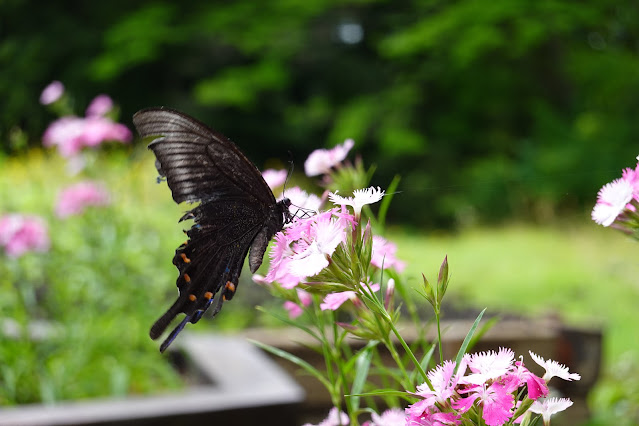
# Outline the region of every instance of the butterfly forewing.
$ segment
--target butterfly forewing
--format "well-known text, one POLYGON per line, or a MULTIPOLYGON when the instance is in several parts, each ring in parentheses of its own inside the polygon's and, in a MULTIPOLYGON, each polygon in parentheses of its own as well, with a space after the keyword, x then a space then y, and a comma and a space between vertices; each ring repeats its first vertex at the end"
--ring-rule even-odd
POLYGON ((133 122, 142 137, 157 137, 148 145, 157 158, 156 166, 160 175, 165 177, 176 203, 201 201, 181 219, 193 219, 193 225, 187 232, 188 240, 177 249, 173 261, 180 273, 176 282, 180 294, 172 306, 152 326, 150 334, 154 339, 160 336, 176 316, 182 313, 187 314, 160 347, 163 352, 188 322, 197 322, 205 311, 213 304, 215 315, 221 308, 222 302, 233 297, 244 260, 251 249, 251 270, 257 269, 261 263, 264 251, 271 237, 283 227, 284 218, 288 216, 288 199, 277 203, 270 189, 257 169, 230 140, 185 114, 165 108, 150 108, 134 114, 133 122))
POLYGON ((161 176, 165 176, 177 204, 186 201, 197 201, 209 197, 239 196, 253 198, 268 205, 275 204, 274 196, 258 170, 230 140, 197 120, 179 112, 163 108, 152 108, 139 111, 134 115, 133 121, 141 137, 158 136, 148 147, 153 150, 160 165, 159 171, 161 176))

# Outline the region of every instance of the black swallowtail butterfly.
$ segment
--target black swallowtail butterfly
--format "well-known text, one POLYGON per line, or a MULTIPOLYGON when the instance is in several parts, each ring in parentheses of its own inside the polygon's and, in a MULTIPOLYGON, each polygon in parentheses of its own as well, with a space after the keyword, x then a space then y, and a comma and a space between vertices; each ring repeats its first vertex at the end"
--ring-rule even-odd
POLYGON ((132 119, 141 137, 156 137, 148 146, 156 155, 156 167, 160 176, 166 179, 175 203, 200 202, 197 206, 186 213, 180 220, 193 219, 193 225, 186 233, 189 239, 177 248, 173 260, 179 272, 176 283, 180 294, 173 304, 150 328, 151 339, 157 339, 166 329, 176 316, 182 313, 187 314, 161 345, 160 351, 164 351, 188 323, 196 323, 210 306, 214 305, 213 316, 220 311, 223 301, 233 298, 244 261, 248 253, 250 270, 254 272, 259 268, 269 241, 291 218, 289 210, 290 201, 286 198, 278 202, 259 171, 230 140, 197 120, 182 113, 166 108, 149 108, 137 112, 132 119))

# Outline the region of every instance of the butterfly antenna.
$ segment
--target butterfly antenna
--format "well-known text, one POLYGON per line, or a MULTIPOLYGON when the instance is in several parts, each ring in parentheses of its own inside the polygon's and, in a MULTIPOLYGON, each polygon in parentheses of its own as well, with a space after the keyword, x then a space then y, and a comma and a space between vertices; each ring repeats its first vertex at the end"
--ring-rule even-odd
POLYGON ((292 218, 303 219, 309 218, 318 214, 319 212, 316 210, 314 210, 306 208, 293 204, 291 204, 292 207, 296 207, 297 208, 296 212, 292 215, 292 218))
POLYGON ((293 156, 291 151, 288 151, 289 157, 289 170, 283 187, 282 194, 285 197, 285 193, 289 180, 293 173, 294 169, 294 163, 293 156))

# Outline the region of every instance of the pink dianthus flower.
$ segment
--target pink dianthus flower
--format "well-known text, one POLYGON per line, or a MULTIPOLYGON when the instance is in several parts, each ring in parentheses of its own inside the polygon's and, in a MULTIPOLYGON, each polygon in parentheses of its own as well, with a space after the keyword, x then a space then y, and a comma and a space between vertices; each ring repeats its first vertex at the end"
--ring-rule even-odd
POLYGON ((342 145, 338 145, 332 149, 319 149, 312 152, 304 163, 306 175, 310 177, 328 173, 332 167, 336 166, 344 160, 350 150, 354 145, 354 141, 351 139, 347 139, 342 145))
POLYGON ((70 186, 61 191, 59 195, 55 210, 58 217, 65 218, 74 215, 82 214, 88 206, 103 206, 108 204, 110 200, 109 194, 103 186, 90 181, 85 181, 70 186))
POLYGON ((16 258, 20 257, 29 251, 44 252, 48 250, 50 246, 50 241, 46 224, 42 218, 36 216, 32 216, 17 214, 8 214, 0 217, 0 246, 4 247, 5 252, 9 257, 16 258))

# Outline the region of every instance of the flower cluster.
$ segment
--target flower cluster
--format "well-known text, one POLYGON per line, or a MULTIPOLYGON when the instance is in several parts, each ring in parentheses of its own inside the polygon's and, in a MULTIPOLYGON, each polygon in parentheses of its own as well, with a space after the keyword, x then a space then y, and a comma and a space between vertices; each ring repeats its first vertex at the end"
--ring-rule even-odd
MULTIPOLYGON (((406 265, 396 257, 397 245, 371 232, 373 227, 379 231, 384 222, 376 219, 366 205, 380 201, 386 193, 381 188, 370 187, 353 191, 353 196, 341 196, 339 190, 367 186, 370 175, 359 161, 354 167, 341 165, 354 142, 349 140, 331 150, 316 150, 305 162, 307 176, 323 175, 320 185, 327 189, 320 198, 295 187, 282 194, 291 200, 291 211, 295 219, 276 235, 270 253, 270 267, 266 277, 254 275, 255 282, 271 285, 271 290, 286 300, 284 306, 292 319, 307 313, 303 320, 286 321, 297 326, 318 341, 316 350, 325 356, 326 374, 300 359, 296 363, 323 383, 335 405, 320 426, 359 425, 359 415, 369 411, 370 419, 364 422, 364 426, 473 425, 499 426, 519 423, 530 426, 536 412, 547 425, 552 414, 565 409, 573 403, 568 399, 549 398, 548 381, 556 375, 566 380, 580 380, 579 375, 570 373, 565 366, 530 353, 534 361, 547 371, 542 378, 525 368, 522 358, 516 360, 513 351, 508 349, 462 356, 466 343, 460 348, 459 364, 446 360, 428 373, 396 327, 402 312, 394 298, 396 285, 401 298, 406 290, 399 275, 406 265), (397 393, 401 388, 406 398, 420 399, 405 409, 395 405, 380 414, 362 405, 371 396, 397 393), (356 352, 344 343, 348 334, 368 342, 356 352), (382 346, 395 362, 398 368, 390 368, 380 362, 378 348, 382 346), (388 389, 380 389, 368 381, 369 374, 379 376, 380 382, 389 384, 388 389), (339 206, 323 212, 317 212, 327 200, 339 206), (405 358, 397 350, 397 341, 405 349, 405 358), (420 376, 425 382, 415 388, 415 378, 420 376), (309 209, 317 213, 308 218, 309 209), (380 294, 385 279, 385 294, 380 294), (366 185, 354 185, 365 181, 366 185), (415 367, 409 372, 409 364, 415 367)), ((449 283, 449 268, 447 257, 440 267, 436 285, 431 285, 424 275, 424 291, 421 295, 433 306, 439 339, 439 350, 442 354, 440 314, 442 301, 449 283)), ((286 173, 267 170, 262 174, 271 188, 283 185, 286 173)), ((259 343, 263 348, 281 356, 281 351, 259 343)), ((402 302, 411 310, 412 300, 404 298, 402 302)), ((295 361, 295 355, 287 354, 286 358, 295 361)), ((388 191, 395 190, 392 181, 388 191)))
MULTIPOLYGON (((555 376, 569 381, 580 380, 580 375, 569 372, 567 367, 552 360, 547 360, 529 351, 532 360, 545 369, 544 377, 539 377, 528 370, 521 359, 516 361, 512 349, 500 348, 498 352, 492 351, 464 355, 459 367, 452 361, 447 361, 428 372, 429 382, 418 386, 414 395, 423 398, 405 409, 391 408, 379 415, 373 411, 370 421, 363 422, 363 426, 446 426, 480 424, 491 426, 519 424, 527 424, 532 414, 541 414, 544 424, 548 425, 551 416, 570 407, 573 402, 567 398, 548 398, 548 382, 555 376), (480 417, 484 422, 477 422, 480 417)), ((334 407, 326 418, 318 426, 349 425, 349 420, 347 416, 334 407)))
MULTIPOLYGON (((296 288, 296 295, 285 302, 284 306, 291 318, 295 318, 303 313, 303 308, 311 304, 310 294, 297 286, 302 283, 306 285, 333 263, 333 272, 340 270, 340 266, 334 263, 332 257, 338 247, 343 246, 342 252, 348 252, 347 243, 355 234, 360 233, 359 239, 367 237, 371 240, 370 263, 372 270, 393 268, 400 272, 406 265, 396 257, 396 245, 378 236, 371 236, 370 228, 366 227, 362 233, 358 225, 362 206, 379 201, 385 195, 383 190, 373 187, 354 191, 353 197, 342 197, 329 192, 328 198, 341 206, 301 219, 297 219, 276 235, 270 253, 270 267, 266 276, 254 275, 254 281, 261 284, 269 284, 277 282, 282 289, 288 290, 296 288), (355 211, 355 216, 346 211, 346 205, 352 206, 355 211)), ((349 300, 358 306, 360 294, 380 291, 380 284, 372 283, 366 277, 362 277, 366 282, 345 283, 336 276, 334 282, 341 282, 341 285, 315 285, 316 289, 325 295, 320 310, 336 310, 349 300)), ((317 211, 323 201, 318 197, 295 187, 287 190, 286 195, 291 201, 293 206, 306 210, 317 211)), ((387 292, 392 292, 395 283, 391 278, 387 284, 387 292)), ((385 297, 389 304, 392 294, 385 297)))
POLYGON ((275 243, 270 253, 271 260, 269 271, 265 278, 266 282, 279 282, 283 288, 291 289, 310 276, 316 275, 323 269, 328 266, 330 257, 338 246, 346 240, 347 228, 354 224, 354 217, 344 210, 332 209, 306 219, 297 220, 289 227, 275 236, 275 243))
MULTIPOLYGON (((48 147, 56 146, 60 154, 65 157, 72 157, 76 155, 85 147, 96 147, 106 141, 116 141, 124 143, 130 142, 132 138, 132 132, 124 125, 113 121, 108 115, 113 110, 113 102, 109 96, 102 94, 94 98, 86 110, 85 117, 80 117, 73 115, 66 115, 52 122, 46 130, 43 136, 43 146, 48 147)), ((48 105, 60 102, 64 91, 64 86, 58 81, 54 81, 43 90, 39 101, 43 104, 48 105)))
POLYGON ((34 216, 30 216, 18 214, 8 214, 0 217, 0 246, 4 248, 6 254, 10 257, 17 258, 30 251, 43 252, 48 250, 50 243, 47 226, 41 218, 34 216))
POLYGON ((88 206, 103 206, 108 204, 110 199, 109 193, 102 185, 89 181, 83 181, 68 187, 60 192, 56 206, 56 213, 58 217, 65 218, 70 216, 82 214, 88 206))
POLYGON ((627 168, 623 170, 622 177, 615 180, 603 186, 598 193, 597 202, 592 211, 592 219, 597 223, 606 227, 610 226, 620 230, 628 234, 635 234, 639 229, 639 216, 637 212, 639 205, 639 162, 635 169, 627 168))
MULTIPOLYGON (((396 408, 392 408, 383 412, 381 415, 374 412, 371 413, 371 420, 363 423, 362 426, 406 426, 406 416, 403 409, 396 408)), ((346 426, 350 424, 350 421, 346 413, 340 411, 334 406, 329 412, 328 416, 317 426, 346 426)), ((307 423, 303 426, 314 426, 307 423)))
POLYGON ((70 157, 77 154, 85 147, 95 147, 106 141, 117 141, 125 143, 129 142, 132 137, 131 131, 127 127, 104 116, 89 116, 85 117, 65 116, 51 123, 43 135, 43 144, 47 147, 57 146, 59 153, 65 157, 70 157))
POLYGON ((432 388, 425 384, 418 386, 416 394, 423 398, 406 409, 407 425, 430 425, 439 423, 445 425, 462 425, 462 415, 472 412, 472 417, 481 416, 487 426, 498 426, 520 422, 527 410, 538 413, 544 410, 544 414, 548 416, 568 407, 564 404, 557 404, 545 399, 549 392, 547 383, 556 376, 566 380, 580 380, 580 375, 568 372, 568 368, 552 360, 545 360, 530 351, 531 358, 547 371, 541 379, 526 368, 522 360, 515 361, 513 350, 502 348, 497 352, 493 351, 464 355, 458 369, 455 362, 448 361, 429 372, 428 376, 432 388), (525 389, 528 395, 521 402, 518 398, 525 389))
MULTIPOLYGON (((112 99, 104 94, 95 97, 88 107, 84 118, 68 115, 62 117, 50 124, 43 136, 43 146, 57 146, 60 153, 66 157, 73 157, 85 146, 95 147, 107 140, 114 140, 125 142, 131 140, 132 134, 124 125, 116 123, 107 117, 114 107, 112 99)), ((50 248, 50 241, 46 222, 39 217, 13 213, 0 217, 0 245, 8 256, 16 258, 30 251, 45 252, 50 248)), ((104 206, 110 203, 109 193, 102 185, 89 181, 83 181, 65 188, 58 195, 55 212, 58 217, 63 218, 83 213, 88 206, 104 206)), ((65 98, 64 85, 58 81, 53 81, 41 92, 40 103, 44 105, 60 105, 65 98)))
POLYGON ((347 139, 342 145, 338 145, 332 149, 319 149, 312 152, 304 163, 306 176, 311 177, 329 173, 332 168, 340 164, 346 157, 354 145, 354 141, 351 139, 347 139))

